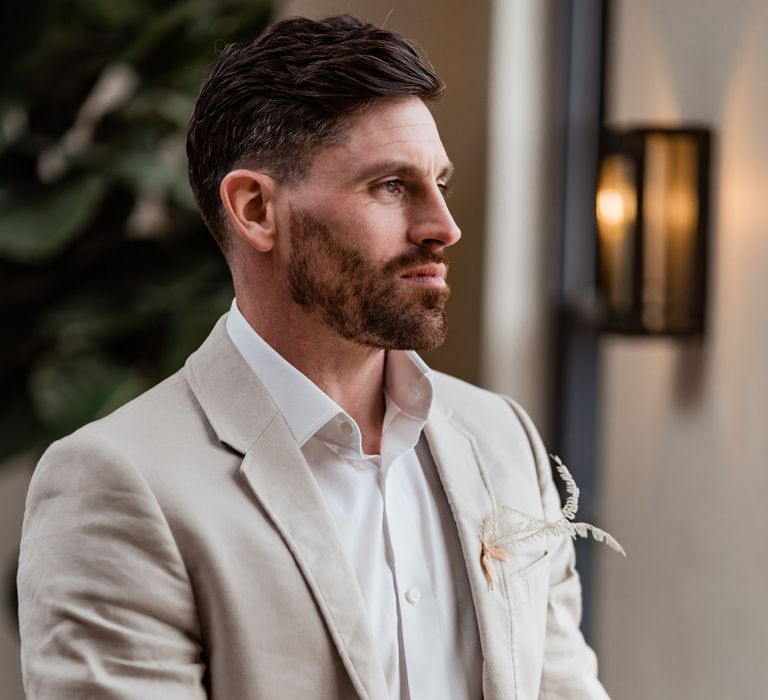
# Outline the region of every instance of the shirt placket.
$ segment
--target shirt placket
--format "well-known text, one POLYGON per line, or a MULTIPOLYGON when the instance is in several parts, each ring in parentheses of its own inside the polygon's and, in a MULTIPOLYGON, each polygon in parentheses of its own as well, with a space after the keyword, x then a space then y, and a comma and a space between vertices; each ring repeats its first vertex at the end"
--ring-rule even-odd
POLYGON ((403 646, 401 660, 405 665, 405 676, 410 694, 402 696, 415 699, 436 697, 451 698, 451 689, 445 685, 445 673, 440 668, 443 657, 434 646, 434 641, 442 638, 440 612, 427 562, 427 553, 422 542, 421 509, 406 470, 419 465, 409 464, 410 460, 399 457, 392 463, 384 476, 383 489, 385 524, 390 542, 403 646))

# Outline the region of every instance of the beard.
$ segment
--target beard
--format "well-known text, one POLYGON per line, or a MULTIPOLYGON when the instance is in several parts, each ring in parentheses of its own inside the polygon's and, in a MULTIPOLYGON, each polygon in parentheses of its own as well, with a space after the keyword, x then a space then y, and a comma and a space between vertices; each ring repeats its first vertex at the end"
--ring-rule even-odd
POLYGON ((448 287, 428 288, 404 282, 400 277, 404 272, 426 263, 448 264, 446 251, 432 251, 421 248, 398 255, 377 266, 367 261, 358 250, 334 237, 329 226, 311 213, 300 210, 291 210, 292 247, 287 266, 287 283, 291 298, 306 311, 320 315, 326 324, 344 338, 362 345, 385 349, 408 350, 428 350, 436 348, 444 342, 447 328, 445 305, 450 292, 448 287))

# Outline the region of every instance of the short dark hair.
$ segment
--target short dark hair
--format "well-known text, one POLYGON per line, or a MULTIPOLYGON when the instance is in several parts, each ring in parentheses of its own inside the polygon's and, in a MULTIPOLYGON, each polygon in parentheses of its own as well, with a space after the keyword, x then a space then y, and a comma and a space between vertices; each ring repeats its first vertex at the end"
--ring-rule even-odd
POLYGON ((203 82, 187 132, 187 150, 190 182, 201 216, 226 256, 228 249, 224 212, 219 195, 220 182, 229 171, 241 167, 264 170, 281 182, 297 183, 306 175, 317 148, 341 142, 352 116, 378 100, 412 96, 428 101, 437 100, 445 86, 432 67, 410 42, 394 30, 380 28, 349 15, 340 15, 318 20, 291 18, 272 24, 250 44, 225 46, 207 79, 203 82))

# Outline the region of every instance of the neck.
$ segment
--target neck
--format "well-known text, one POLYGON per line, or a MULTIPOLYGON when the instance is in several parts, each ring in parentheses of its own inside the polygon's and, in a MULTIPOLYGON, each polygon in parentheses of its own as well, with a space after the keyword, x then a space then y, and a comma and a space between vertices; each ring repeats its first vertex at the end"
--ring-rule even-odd
POLYGON ((289 317, 285 314, 268 314, 262 305, 258 308, 238 296, 238 308, 249 323, 272 348, 307 377, 354 419, 361 431, 364 451, 368 454, 379 454, 385 409, 384 390, 384 375, 386 355, 384 350, 361 345, 343 338, 311 315, 299 309, 289 317))

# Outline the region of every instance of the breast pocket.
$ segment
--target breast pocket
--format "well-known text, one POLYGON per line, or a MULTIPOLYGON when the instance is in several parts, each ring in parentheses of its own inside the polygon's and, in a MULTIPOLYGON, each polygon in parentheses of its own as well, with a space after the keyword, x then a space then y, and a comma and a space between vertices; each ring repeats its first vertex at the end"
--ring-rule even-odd
POLYGON ((507 580, 509 593, 513 665, 518 682, 519 698, 538 698, 542 667, 546 634, 551 552, 547 551, 521 569, 509 574, 507 580))
POLYGON ((519 610, 525 607, 535 598, 545 597, 549 587, 550 561, 551 556, 549 551, 546 551, 531 563, 508 575, 510 603, 513 610, 519 610))

